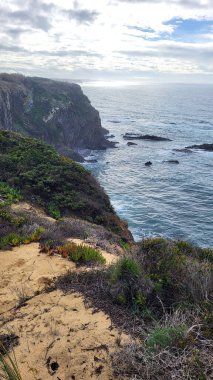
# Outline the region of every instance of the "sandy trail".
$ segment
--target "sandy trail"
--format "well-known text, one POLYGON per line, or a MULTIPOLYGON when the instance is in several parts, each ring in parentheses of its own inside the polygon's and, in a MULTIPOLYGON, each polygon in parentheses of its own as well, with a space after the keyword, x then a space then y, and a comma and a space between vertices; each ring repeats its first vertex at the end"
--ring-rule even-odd
MULTIPOLYGON (((10 251, 0 252, 0 334, 12 332, 19 336, 19 345, 15 348, 15 352, 23 380, 46 380, 50 379, 65 380, 78 380, 97 379, 108 380, 113 379, 109 356, 121 345, 129 340, 125 334, 121 334, 117 329, 113 327, 109 317, 101 311, 97 311, 86 305, 83 297, 79 294, 64 294, 59 290, 39 293, 46 287, 50 285, 53 279, 68 271, 77 271, 75 264, 58 256, 51 257, 39 253, 39 247, 36 242, 26 246, 21 246, 10 251), (18 309, 14 308, 20 301, 21 296, 26 295, 32 297, 25 305, 18 309)), ((103 251, 108 264, 115 260, 116 256, 103 251)), ((78 245, 84 242, 74 239, 78 245)))

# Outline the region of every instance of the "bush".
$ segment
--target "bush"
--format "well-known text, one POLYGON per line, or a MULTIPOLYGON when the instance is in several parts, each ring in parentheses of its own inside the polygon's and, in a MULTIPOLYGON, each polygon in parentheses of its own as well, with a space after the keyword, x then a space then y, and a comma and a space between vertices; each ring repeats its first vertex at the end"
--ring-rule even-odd
POLYGON ((21 192, 16 189, 10 186, 5 182, 0 182, 0 194, 3 198, 4 199, 2 203, 5 204, 11 204, 11 203, 20 201, 22 198, 21 192))
POLYGON ((32 242, 39 241, 41 237, 44 230, 43 228, 37 228, 30 235, 22 235, 18 233, 12 232, 7 235, 3 237, 0 237, 0 249, 5 249, 21 245, 22 244, 28 244, 32 242))
POLYGON ((148 352, 154 352, 177 345, 179 340, 185 336, 187 329, 186 325, 181 325, 176 327, 172 326, 163 327, 159 326, 155 327, 149 334, 146 340, 145 344, 148 352))
POLYGON ((211 250, 204 249, 194 246, 188 242, 167 240, 162 238, 153 238, 144 240, 139 244, 139 248, 136 255, 138 261, 144 269, 146 267, 146 274, 153 282, 156 294, 162 301, 165 308, 170 308, 182 304, 200 304, 205 300, 209 298, 213 287, 213 276, 211 260, 211 250))
POLYGON ((126 281, 133 280, 137 279, 140 275, 141 273, 141 269, 138 263, 138 262, 131 258, 126 256, 120 259, 114 264, 111 266, 110 271, 110 279, 111 283, 114 283, 120 280, 124 280, 126 281))
POLYGON ((52 203, 50 203, 48 207, 48 212, 50 216, 57 220, 60 219, 61 215, 59 208, 54 204, 52 203))
POLYGON ((159 282, 164 285, 175 285, 179 279, 180 273, 184 267, 186 261, 186 257, 183 252, 180 251, 177 246, 173 245, 173 243, 167 240, 160 238, 155 238, 151 239, 146 239, 140 243, 140 254, 143 254, 142 261, 144 267, 148 273, 151 279, 155 282, 159 282))
POLYGON ((139 313, 143 310, 146 305, 147 301, 147 297, 151 294, 152 290, 152 286, 149 280, 145 276, 139 263, 134 259, 128 256, 120 258, 115 264, 112 264, 108 271, 108 275, 110 288, 110 293, 114 300, 118 303, 124 305, 129 308, 135 313, 139 313))
POLYGON ((78 245, 72 242, 70 242, 61 247, 62 252, 67 252, 69 259, 75 262, 77 262, 85 264, 92 263, 105 264, 106 260, 105 259, 100 252, 93 248, 85 245, 78 245))

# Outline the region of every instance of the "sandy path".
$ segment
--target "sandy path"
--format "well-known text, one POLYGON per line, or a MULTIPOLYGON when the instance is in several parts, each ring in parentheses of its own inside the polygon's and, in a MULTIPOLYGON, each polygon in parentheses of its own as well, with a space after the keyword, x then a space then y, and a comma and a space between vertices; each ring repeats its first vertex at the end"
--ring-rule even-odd
MULTIPOLYGON (((65 380, 101 379, 106 380, 113 379, 111 372, 110 355, 118 348, 118 344, 125 343, 129 339, 112 326, 109 317, 102 312, 94 310, 85 305, 83 297, 79 294, 64 294, 59 290, 55 290, 49 293, 44 292, 36 296, 36 292, 40 291, 56 277, 68 271, 76 271, 76 265, 58 256, 49 257, 39 253, 38 243, 34 243, 27 246, 22 246, 10 251, 0 253, 0 333, 12 332, 18 335, 20 339, 20 343, 15 349, 17 360, 24 380, 46 380, 50 379, 65 380), (32 297, 21 309, 11 310, 19 301, 21 291, 32 297), (53 371, 58 366, 57 371, 53 371)), ((117 257, 103 251, 108 264, 117 257)), ((83 243, 79 239, 76 243, 83 243)))

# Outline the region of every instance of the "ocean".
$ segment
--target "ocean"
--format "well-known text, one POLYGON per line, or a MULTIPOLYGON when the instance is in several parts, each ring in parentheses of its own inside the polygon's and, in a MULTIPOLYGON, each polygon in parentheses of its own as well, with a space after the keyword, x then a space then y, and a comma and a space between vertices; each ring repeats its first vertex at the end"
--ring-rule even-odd
POLYGON ((213 85, 177 84, 157 84, 110 86, 94 84, 82 84, 83 91, 89 98, 93 106, 99 111, 103 126, 116 137, 109 139, 118 142, 117 148, 100 151, 93 151, 90 158, 97 159, 97 163, 85 163, 86 167, 91 170, 108 194, 115 210, 120 217, 128 221, 129 227, 136 241, 146 237, 155 236, 163 236, 174 239, 183 239, 198 245, 213 247, 213 152, 194 150, 192 154, 174 151, 194 144, 213 143, 213 85), (138 145, 127 146, 127 141, 122 138, 125 133, 134 133, 155 135, 168 138, 172 140, 159 142, 142 140, 133 141, 138 145), (168 163, 167 160, 178 160, 179 164, 168 163), (145 166, 146 161, 152 161, 152 166, 145 166))

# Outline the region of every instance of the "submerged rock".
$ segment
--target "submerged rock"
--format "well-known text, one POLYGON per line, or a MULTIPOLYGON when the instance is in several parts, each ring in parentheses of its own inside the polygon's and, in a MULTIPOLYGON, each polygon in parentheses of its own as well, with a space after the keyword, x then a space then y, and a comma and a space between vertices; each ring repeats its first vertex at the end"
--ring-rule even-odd
POLYGON ((109 120, 109 122, 116 124, 122 123, 118 120, 109 120))
POLYGON ((170 139, 153 135, 142 135, 134 133, 126 133, 123 137, 124 139, 133 140, 142 140, 159 141, 173 141, 170 139))
POLYGON ((173 151, 178 152, 185 153, 189 154, 194 152, 193 151, 187 148, 183 148, 181 149, 173 149, 173 151))
POLYGON ((97 161, 97 159, 88 159, 86 160, 85 161, 85 162, 90 163, 96 163, 97 161))
POLYGON ((138 144, 131 142, 127 142, 128 147, 129 146, 133 146, 138 144))
POLYGON ((107 139, 114 138, 116 136, 112 134, 110 135, 106 135, 105 138, 107 139))
POLYGON ((179 164, 179 161, 177 160, 164 160, 163 163, 168 163, 175 164, 179 164))
POLYGON ((194 145, 186 147, 186 149, 199 149, 207 151, 213 152, 213 144, 209 144, 206 143, 199 145, 194 145))

